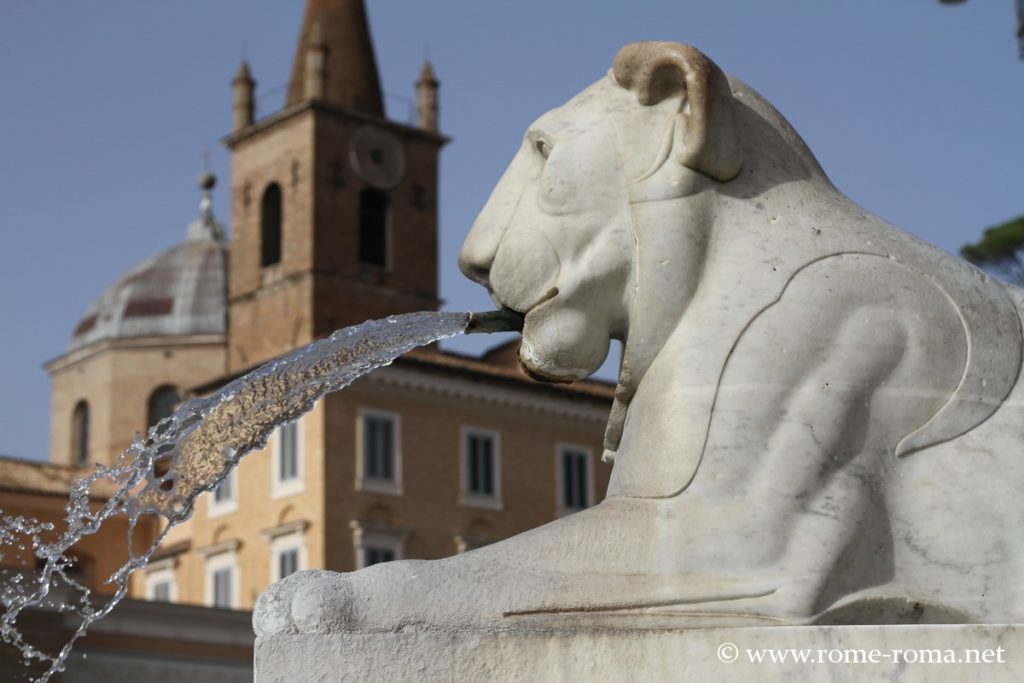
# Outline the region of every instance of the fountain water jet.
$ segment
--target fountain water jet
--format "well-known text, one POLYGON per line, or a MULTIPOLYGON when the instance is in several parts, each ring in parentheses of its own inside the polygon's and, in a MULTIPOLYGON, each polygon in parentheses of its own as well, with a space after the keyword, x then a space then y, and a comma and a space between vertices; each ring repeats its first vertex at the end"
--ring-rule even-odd
POLYGON ((466 332, 495 332, 522 329, 522 315, 505 310, 486 313, 422 312, 398 315, 349 327, 271 361, 209 396, 187 400, 175 413, 151 428, 145 440, 138 436, 113 467, 98 465, 93 473, 74 483, 66 509, 67 528, 53 541, 46 540, 54 526, 21 517, 6 516, 0 522, 0 548, 31 549, 42 565, 36 574, 15 574, 0 590, 4 612, 0 619, 0 639, 20 649, 26 664, 41 662, 49 668, 37 681, 46 681, 62 670, 74 644, 95 621, 105 616, 127 595, 130 574, 146 565, 170 528, 190 518, 198 495, 214 489, 249 451, 264 447, 274 428, 303 416, 326 393, 340 390, 368 372, 391 363, 398 356, 417 347, 466 332), (96 533, 105 520, 121 514, 129 519, 129 558, 106 582, 116 587, 108 601, 97 606, 89 591, 68 572, 74 563, 73 546, 85 536, 96 533), (80 625, 58 654, 48 655, 27 642, 17 627, 18 618, 26 608, 42 605, 59 586, 70 590, 78 598, 53 605, 80 618, 80 625), (154 541, 137 550, 134 536, 139 520, 148 515, 166 521, 154 541), (91 497, 100 483, 113 484, 116 491, 95 513, 90 507, 91 497))

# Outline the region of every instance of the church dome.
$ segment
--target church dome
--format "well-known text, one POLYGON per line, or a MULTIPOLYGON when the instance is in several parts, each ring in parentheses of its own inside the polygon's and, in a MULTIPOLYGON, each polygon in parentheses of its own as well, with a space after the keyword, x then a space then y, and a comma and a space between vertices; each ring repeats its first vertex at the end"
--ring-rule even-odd
POLYGON ((190 225, 185 241, 148 259, 130 270, 103 293, 89 308, 76 327, 68 347, 69 352, 103 339, 133 337, 221 334, 226 333, 228 248, 222 225, 213 217, 210 193, 215 183, 213 175, 205 172, 200 178, 200 186, 203 191, 199 218, 190 225))

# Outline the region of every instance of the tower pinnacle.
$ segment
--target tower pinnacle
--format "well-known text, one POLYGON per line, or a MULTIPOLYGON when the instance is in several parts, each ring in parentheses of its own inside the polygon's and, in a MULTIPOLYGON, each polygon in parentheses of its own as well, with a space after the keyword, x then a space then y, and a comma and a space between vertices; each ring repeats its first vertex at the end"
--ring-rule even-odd
POLYGON ((418 122, 418 126, 422 129, 432 132, 437 133, 439 129, 438 122, 438 94, 439 82, 435 76, 431 62, 426 60, 416 83, 418 122))
POLYGON ((307 0, 285 105, 292 106, 313 97, 327 103, 353 109, 376 116, 384 116, 383 99, 368 21, 363 0, 307 0), (307 73, 311 68, 320 69, 320 74, 307 73))
POLYGON ((233 94, 233 131, 238 131, 252 124, 254 120, 255 102, 254 96, 255 82, 252 78, 248 63, 243 60, 235 77, 232 82, 233 94))

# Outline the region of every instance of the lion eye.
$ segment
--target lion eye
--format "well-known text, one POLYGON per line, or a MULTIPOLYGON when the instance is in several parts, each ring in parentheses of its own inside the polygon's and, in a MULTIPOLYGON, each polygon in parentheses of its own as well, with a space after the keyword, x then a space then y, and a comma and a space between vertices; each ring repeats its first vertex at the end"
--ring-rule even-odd
POLYGON ((536 147, 538 151, 544 159, 548 159, 553 149, 553 145, 546 140, 541 138, 536 141, 536 147))

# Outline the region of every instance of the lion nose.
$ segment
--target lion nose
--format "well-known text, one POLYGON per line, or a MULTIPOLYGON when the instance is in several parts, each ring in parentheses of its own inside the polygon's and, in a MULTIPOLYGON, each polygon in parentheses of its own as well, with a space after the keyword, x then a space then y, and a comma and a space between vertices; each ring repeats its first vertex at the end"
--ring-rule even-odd
POLYGON ((468 278, 490 289, 490 283, 489 279, 491 267, 493 262, 493 255, 484 256, 474 249, 471 243, 467 241, 460 253, 458 264, 461 271, 468 278))

